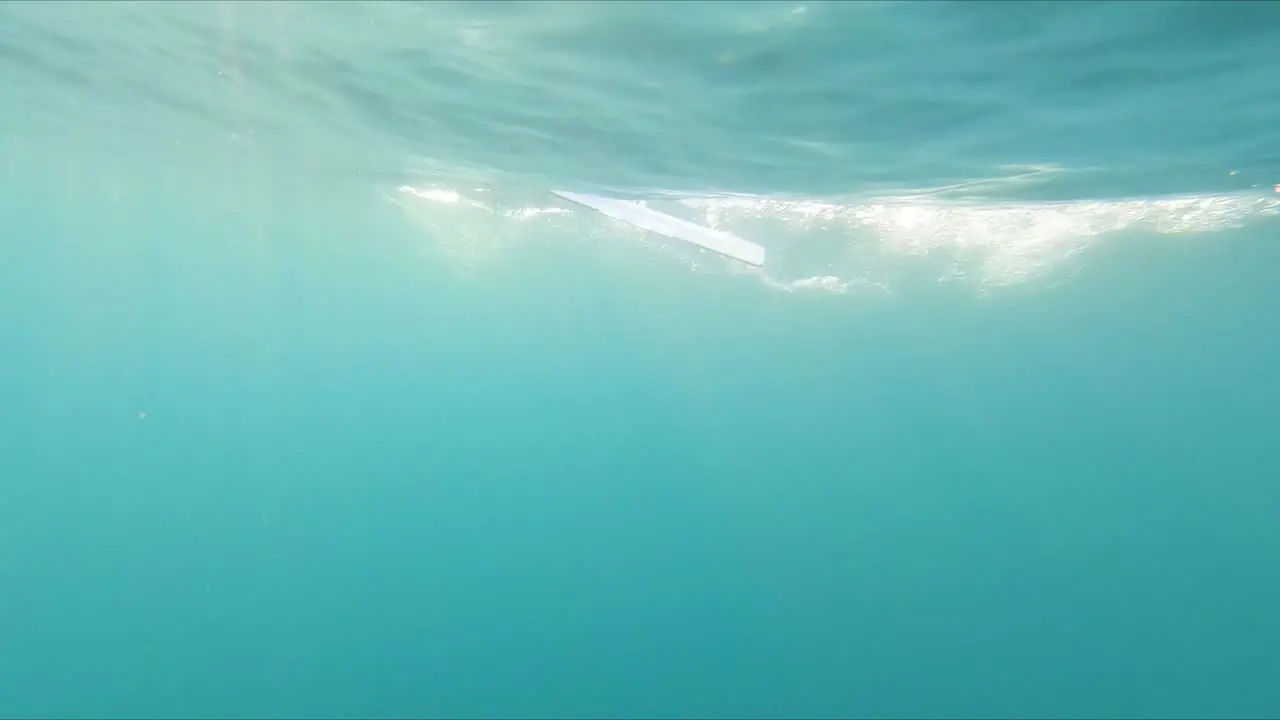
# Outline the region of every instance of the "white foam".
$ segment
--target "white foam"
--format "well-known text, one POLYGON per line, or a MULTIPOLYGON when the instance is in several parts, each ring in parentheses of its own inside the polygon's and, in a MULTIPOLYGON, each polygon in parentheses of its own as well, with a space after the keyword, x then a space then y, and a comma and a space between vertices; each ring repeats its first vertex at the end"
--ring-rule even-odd
POLYGON ((514 245, 571 239, 594 243, 614 240, 618 234, 593 219, 605 215, 652 237, 638 239, 647 249, 666 254, 698 273, 751 273, 768 287, 790 293, 817 292, 840 294, 898 291, 920 281, 968 285, 981 292, 1045 277, 1055 270, 1075 272, 1093 246, 1127 231, 1159 236, 1213 233, 1280 215, 1280 200, 1271 192, 1043 202, 998 202, 950 199, 920 191, 907 195, 818 200, 728 195, 704 197, 670 194, 654 202, 679 205, 703 218, 701 225, 625 200, 561 192, 556 196, 592 208, 586 227, 569 221, 579 213, 546 201, 546 195, 472 191, 434 183, 428 187, 401 186, 400 198, 433 230, 436 241, 452 263, 490 261, 503 256, 514 245), (769 264, 763 269, 764 249, 729 233, 729 229, 769 241, 769 264), (743 263, 706 263, 701 248, 736 258, 743 263), (736 246, 714 246, 723 237, 736 246))

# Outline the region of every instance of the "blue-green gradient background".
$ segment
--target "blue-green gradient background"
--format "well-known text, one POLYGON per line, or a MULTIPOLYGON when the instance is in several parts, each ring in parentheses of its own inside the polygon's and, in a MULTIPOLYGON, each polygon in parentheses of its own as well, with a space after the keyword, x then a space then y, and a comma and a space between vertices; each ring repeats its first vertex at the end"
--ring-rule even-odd
POLYGON ((158 4, 13 2, 0 6, 0 717, 1275 717, 1280 673, 1280 410, 1275 122, 1280 112, 1280 12, 1270 3, 158 4), (405 199, 417 185, 473 194, 493 209, 557 206, 548 189, 741 193, 865 212, 888 201, 949 210, 913 225, 789 224, 765 201, 726 221, 766 245, 790 275, 770 278, 655 243, 581 209, 550 223, 405 199), (1008 166, 1047 168, 1037 180, 956 197, 936 188, 1009 175, 1008 166), (1031 261, 1008 273, 963 251, 979 216, 985 250, 1031 261), (804 291, 804 278, 834 275, 844 292, 804 291), (1197 211, 1166 210, 1173 194, 1203 198, 1197 211), (906 234, 928 252, 893 253, 906 234))

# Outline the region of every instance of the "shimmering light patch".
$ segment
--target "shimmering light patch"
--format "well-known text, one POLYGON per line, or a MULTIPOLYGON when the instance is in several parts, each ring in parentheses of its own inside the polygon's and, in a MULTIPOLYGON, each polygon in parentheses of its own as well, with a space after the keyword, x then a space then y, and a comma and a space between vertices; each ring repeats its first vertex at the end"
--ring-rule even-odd
MULTIPOLYGON (((1131 230, 1160 236, 1208 233, 1239 226, 1251 220, 1280 214, 1280 201, 1271 194, 1209 195, 1034 203, 1000 203, 947 199, 957 186, 890 197, 849 199, 845 201, 734 196, 712 198, 664 195, 650 199, 650 205, 714 228, 752 238, 767 248, 771 261, 758 275, 764 286, 789 292, 898 291, 894 278, 923 267, 939 282, 972 283, 978 291, 1020 283, 1039 277, 1111 235, 1131 230)), ((505 199, 488 196, 482 188, 467 193, 435 184, 428 188, 400 187, 404 203, 425 223, 435 228, 447 255, 474 263, 478 258, 493 259, 512 243, 537 237, 542 242, 563 242, 569 239, 626 239, 680 261, 696 272, 741 273, 730 261, 707 257, 613 223, 587 209, 563 208, 551 193, 505 199)))

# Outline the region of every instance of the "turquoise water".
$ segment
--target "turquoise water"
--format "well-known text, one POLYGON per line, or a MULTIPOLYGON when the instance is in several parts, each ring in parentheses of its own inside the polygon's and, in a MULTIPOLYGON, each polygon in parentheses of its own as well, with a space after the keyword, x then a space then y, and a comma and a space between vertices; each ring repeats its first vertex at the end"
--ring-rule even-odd
POLYGON ((0 4, 0 717, 799 717, 1274 717, 1280 710, 1280 512, 1278 283, 1280 6, 1273 3, 35 3, 0 4), (619 195, 765 244, 770 259, 759 272, 640 232, 554 198, 552 188, 619 195))

